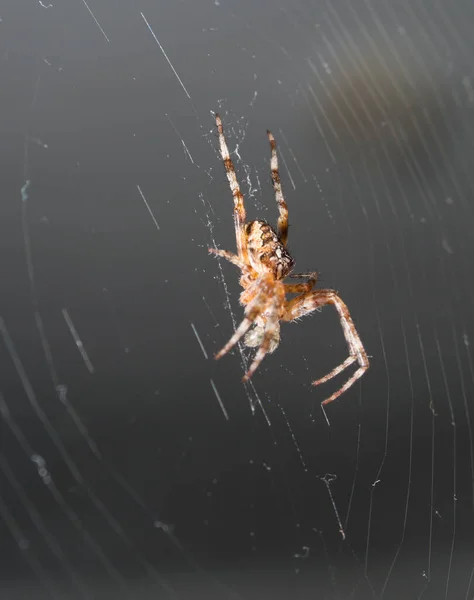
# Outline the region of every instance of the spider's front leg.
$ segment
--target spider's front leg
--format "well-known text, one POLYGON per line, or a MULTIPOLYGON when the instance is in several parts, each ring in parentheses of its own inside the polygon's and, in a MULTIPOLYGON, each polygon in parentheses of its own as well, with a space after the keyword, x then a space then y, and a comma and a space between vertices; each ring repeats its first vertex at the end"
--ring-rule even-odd
POLYGON ((346 391, 366 372, 369 367, 369 361, 361 340, 346 305, 335 291, 323 289, 305 293, 289 302, 287 308, 287 310, 281 321, 291 321, 309 314, 315 310, 326 305, 330 304, 334 305, 339 314, 340 321, 349 351, 349 357, 342 363, 335 368, 328 374, 322 378, 313 382, 313 385, 318 385, 331 379, 340 373, 353 363, 357 361, 360 366, 344 385, 336 392, 331 396, 322 402, 323 405, 330 403, 346 391))
POLYGON ((234 165, 230 156, 224 133, 222 121, 219 115, 215 113, 215 121, 217 126, 218 132, 221 157, 223 161, 228 181, 232 192, 234 203, 234 221, 236 237, 236 242, 239 259, 248 261, 247 241, 245 233, 246 212, 243 195, 238 182, 234 165))

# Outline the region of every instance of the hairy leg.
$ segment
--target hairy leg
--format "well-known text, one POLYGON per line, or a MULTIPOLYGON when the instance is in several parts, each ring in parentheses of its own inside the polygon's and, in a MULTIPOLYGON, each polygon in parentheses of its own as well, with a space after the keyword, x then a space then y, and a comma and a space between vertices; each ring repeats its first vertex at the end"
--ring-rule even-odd
POLYGON ((270 310, 266 322, 262 341, 257 351, 250 367, 244 376, 242 381, 248 381, 252 376, 268 352, 273 352, 279 344, 280 336, 279 314, 280 308, 284 302, 285 298, 284 287, 275 288, 270 310))
POLYGON ((246 215, 244 200, 236 175, 235 169, 232 161, 230 155, 224 135, 222 121, 219 115, 216 112, 215 119, 218 130, 221 157, 223 161, 228 181, 233 195, 234 205, 234 222, 236 234, 236 240, 238 255, 241 260, 247 261, 247 245, 244 227, 245 227, 246 215))
POLYGON ((277 225, 277 229, 278 235, 283 245, 286 247, 288 235, 288 208, 283 196, 279 171, 277 151, 276 150, 276 143, 274 137, 270 131, 267 131, 268 138, 270 142, 271 150, 271 173, 274 191, 279 210, 279 217, 277 225))
POLYGON ((341 324, 348 348, 350 356, 342 363, 325 376, 313 382, 313 385, 318 385, 331 379, 340 373, 353 363, 357 361, 360 366, 344 385, 336 392, 331 396, 322 402, 323 405, 330 403, 350 388, 365 372, 369 367, 369 361, 366 353, 351 317, 348 308, 336 292, 332 290, 316 290, 302 295, 292 300, 288 303, 286 314, 282 318, 283 321, 291 321, 309 314, 315 310, 326 305, 331 304, 335 307, 338 312, 341 324))
POLYGON ((295 284, 284 283, 286 293, 294 293, 301 294, 306 293, 312 290, 317 281, 318 277, 318 273, 316 272, 309 273, 293 274, 288 277, 293 278, 307 278, 307 282, 295 284))
POLYGON ((255 295, 247 305, 244 318, 235 331, 233 335, 224 347, 216 354, 215 358, 219 359, 229 351, 251 327, 257 317, 264 312, 268 305, 271 297, 271 290, 269 287, 271 283, 267 282, 267 278, 262 278, 253 284, 252 289, 246 290, 249 298, 251 298, 253 288, 255 295))
POLYGON ((243 271, 247 270, 247 265, 235 254, 224 250, 213 248, 208 248, 209 253, 214 255, 219 256, 224 258, 238 267, 243 271))

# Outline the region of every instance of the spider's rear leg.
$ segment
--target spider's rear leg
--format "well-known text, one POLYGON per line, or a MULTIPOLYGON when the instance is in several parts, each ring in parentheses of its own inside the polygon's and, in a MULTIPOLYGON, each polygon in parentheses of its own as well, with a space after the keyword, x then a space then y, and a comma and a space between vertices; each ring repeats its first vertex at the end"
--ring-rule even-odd
POLYGON ((260 364, 265 356, 270 352, 270 348, 272 344, 273 340, 272 333, 271 329, 269 330, 265 330, 265 332, 262 343, 261 343, 249 368, 241 380, 246 383, 252 376, 257 369, 260 364))
POLYGON ((244 382, 248 381, 252 376, 266 355, 274 351, 279 344, 280 336, 279 311, 284 301, 285 297, 284 289, 280 287, 275 289, 270 312, 266 318, 265 326, 261 343, 249 368, 243 378, 244 382))
MULTIPOLYGON (((269 303, 270 294, 269 283, 262 278, 257 281, 254 285, 256 290, 255 295, 249 302, 245 311, 245 316, 226 345, 215 355, 216 360, 220 358, 228 352, 241 338, 250 328, 260 314, 264 312, 269 303)), ((251 292, 247 289, 247 293, 251 292)))
POLYGON ((336 292, 332 290, 316 290, 302 295, 292 300, 288 303, 287 311, 281 320, 290 321, 306 315, 323 306, 330 304, 334 305, 339 314, 341 325, 349 351, 350 356, 327 375, 313 382, 312 385, 317 385, 326 381, 336 376, 352 364, 357 361, 359 365, 359 367, 343 386, 328 398, 321 403, 324 405, 330 403, 350 388, 366 371, 369 367, 369 360, 355 326, 350 315, 348 308, 336 292))

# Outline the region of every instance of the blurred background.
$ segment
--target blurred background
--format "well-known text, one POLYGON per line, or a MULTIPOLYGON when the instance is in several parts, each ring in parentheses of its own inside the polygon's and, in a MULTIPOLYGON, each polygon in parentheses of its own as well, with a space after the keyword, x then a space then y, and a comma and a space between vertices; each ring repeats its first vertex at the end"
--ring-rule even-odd
POLYGON ((287 0, 258 2, 230 0, 100 0, 4 1, 0 10, 0 366, 0 570, 2 593, 7 598, 338 599, 469 599, 474 597, 473 319, 473 276, 474 7, 467 1, 287 0), (318 270, 321 286, 337 289, 348 306, 371 361, 370 371, 353 388, 327 407, 328 424, 319 404, 342 385, 344 376, 315 388, 310 385, 345 359, 347 350, 336 312, 330 306, 298 323, 283 325, 281 347, 265 360, 249 384, 240 382, 250 353, 238 348, 217 362, 212 359, 242 319, 236 267, 207 255, 209 245, 235 251, 231 195, 218 149, 213 113, 220 112, 250 218, 276 223, 277 213, 270 177, 267 128, 277 139, 283 188, 290 214, 289 246, 299 272, 318 270))

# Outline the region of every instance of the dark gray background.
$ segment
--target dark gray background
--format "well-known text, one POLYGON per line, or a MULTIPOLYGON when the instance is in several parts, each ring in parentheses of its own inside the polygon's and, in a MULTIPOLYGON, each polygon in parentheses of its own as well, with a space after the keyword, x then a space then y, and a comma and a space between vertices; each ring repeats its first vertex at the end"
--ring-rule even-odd
POLYGON ((0 8, 0 281, 0 411, 3 418, 0 464, 1 574, 4 598, 385 598, 473 598, 474 470, 471 418, 473 407, 473 244, 474 9, 471 3, 456 1, 236 1, 5 0, 0 8), (217 363, 211 357, 228 339, 241 316, 237 270, 207 255, 208 245, 235 250, 231 196, 220 159, 213 117, 213 110, 221 112, 250 216, 275 221, 277 214, 269 173, 268 127, 279 143, 282 180, 290 212, 290 247, 299 271, 319 270, 322 285, 337 288, 350 308, 372 363, 361 382, 328 407, 329 428, 319 405, 343 379, 313 389, 310 384, 344 359, 347 351, 335 311, 327 308, 299 323, 283 326, 281 347, 261 365, 250 385, 242 385, 243 361, 238 349, 217 363))

